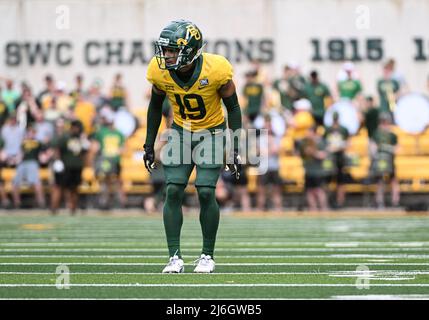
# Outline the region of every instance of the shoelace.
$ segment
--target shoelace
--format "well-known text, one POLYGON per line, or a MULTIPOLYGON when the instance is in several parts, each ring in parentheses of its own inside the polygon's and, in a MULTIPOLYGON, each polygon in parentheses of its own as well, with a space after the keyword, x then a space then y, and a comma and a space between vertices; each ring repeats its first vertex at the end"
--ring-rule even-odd
POLYGON ((208 265, 210 258, 209 260, 208 256, 203 256, 205 257, 201 257, 194 261, 194 265, 199 264, 200 262, 204 265, 208 265))

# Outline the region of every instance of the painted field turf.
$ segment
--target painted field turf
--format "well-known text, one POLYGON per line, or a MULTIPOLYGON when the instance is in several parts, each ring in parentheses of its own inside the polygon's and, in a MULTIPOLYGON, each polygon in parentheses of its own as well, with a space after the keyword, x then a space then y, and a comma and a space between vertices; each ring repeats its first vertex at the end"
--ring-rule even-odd
POLYGON ((168 259, 162 220, 160 216, 81 216, 75 217, 26 214, 9 214, 0 216, 0 299, 42 298, 57 299, 67 298, 92 299, 112 298, 117 299, 280 299, 296 298, 311 299, 398 298, 429 299, 429 216, 377 217, 376 211, 373 218, 303 217, 244 217, 222 216, 215 253, 216 269, 214 274, 193 274, 194 262, 200 254, 201 234, 198 218, 192 215, 185 216, 182 234, 182 252, 185 263, 185 274, 160 274, 168 259), (67 266, 69 273, 61 275, 70 280, 69 289, 57 289, 59 265, 67 266))

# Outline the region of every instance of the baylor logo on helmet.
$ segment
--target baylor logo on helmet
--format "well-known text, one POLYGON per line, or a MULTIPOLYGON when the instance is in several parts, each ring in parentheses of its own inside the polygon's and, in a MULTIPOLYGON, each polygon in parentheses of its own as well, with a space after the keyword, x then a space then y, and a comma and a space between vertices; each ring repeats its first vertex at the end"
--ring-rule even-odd
POLYGON ((187 28, 187 30, 190 35, 190 37, 194 37, 196 40, 200 40, 201 39, 201 35, 198 29, 193 25, 189 25, 185 28, 187 28))

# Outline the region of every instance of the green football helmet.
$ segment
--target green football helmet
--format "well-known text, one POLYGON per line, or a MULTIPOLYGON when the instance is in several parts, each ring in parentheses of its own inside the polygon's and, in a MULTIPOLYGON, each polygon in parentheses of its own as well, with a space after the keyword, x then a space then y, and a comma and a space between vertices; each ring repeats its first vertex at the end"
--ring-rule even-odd
POLYGON ((176 20, 178 21, 173 21, 163 29, 158 39, 155 43, 155 55, 160 69, 167 70, 177 70, 192 63, 201 55, 204 45, 201 32, 195 24, 186 20, 176 20), (178 54, 176 62, 172 64, 166 62, 165 50, 168 49, 178 51, 178 54))

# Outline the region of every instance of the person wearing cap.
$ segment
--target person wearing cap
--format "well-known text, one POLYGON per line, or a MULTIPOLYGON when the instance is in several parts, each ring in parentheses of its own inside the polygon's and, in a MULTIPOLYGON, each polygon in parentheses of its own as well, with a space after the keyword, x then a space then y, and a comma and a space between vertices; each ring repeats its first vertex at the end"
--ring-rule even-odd
POLYGON ((96 163, 95 167, 96 175, 102 184, 102 193, 100 196, 100 207, 104 209, 110 208, 111 203, 110 199, 112 187, 116 182, 118 185, 118 192, 120 205, 124 207, 126 203, 126 198, 120 178, 121 170, 121 155, 124 149, 125 139, 124 135, 118 130, 114 128, 115 113, 109 107, 104 107, 101 111, 101 126, 95 133, 92 139, 92 143, 94 144, 94 149, 97 153, 96 163))
POLYGON ((292 118, 288 122, 288 126, 291 130, 291 134, 295 142, 295 147, 297 147, 297 143, 306 136, 308 129, 314 126, 315 122, 313 117, 311 113, 311 109, 312 109, 310 100, 305 99, 301 99, 294 102, 293 107, 294 105, 294 114, 292 118))
POLYGON ((246 72, 245 77, 246 75, 246 82, 243 88, 242 93, 243 97, 246 99, 245 108, 245 113, 248 119, 249 123, 252 127, 255 120, 261 112, 263 110, 265 101, 264 96, 264 89, 262 83, 257 82, 257 72, 253 70, 246 72))
POLYGON ((73 215, 77 208, 79 197, 78 188, 82 180, 82 172, 84 165, 84 158, 90 146, 90 144, 83 132, 83 124, 78 120, 73 120, 70 124, 70 130, 57 139, 53 144, 54 154, 53 170, 56 175, 57 173, 59 178, 56 182, 56 185, 52 192, 51 211, 55 214, 59 207, 62 193, 64 192, 67 200, 67 204, 73 215))
POLYGON ((353 100, 362 92, 362 85, 360 81, 356 78, 355 71, 355 65, 351 62, 346 62, 343 66, 343 71, 345 75, 344 79, 340 79, 337 84, 340 99, 341 97, 346 99, 353 100))
POLYGON ((330 91, 327 85, 321 82, 318 75, 318 71, 312 71, 310 74, 310 78, 305 87, 305 94, 307 99, 311 102, 312 108, 312 113, 314 118, 317 125, 322 126, 324 125, 324 119, 325 109, 332 104, 332 99, 330 91))
POLYGON ((392 132, 391 125, 392 121, 390 113, 385 112, 380 114, 380 123, 378 128, 374 134, 374 138, 370 143, 370 149, 373 160, 371 168, 371 172, 376 180, 377 181, 376 204, 378 208, 384 208, 384 183, 386 180, 390 180, 391 188, 391 203, 393 207, 399 206, 400 196, 400 192, 399 183, 396 177, 395 156, 398 150, 398 139, 395 133, 392 132))
POLYGON ((334 171, 332 175, 331 174, 331 179, 336 182, 336 200, 335 207, 340 208, 344 206, 345 202, 345 192, 346 174, 344 170, 346 160, 345 157, 345 151, 348 145, 349 134, 348 130, 344 127, 340 125, 338 112, 334 112, 333 117, 333 125, 325 129, 324 138, 327 147, 326 149, 330 154, 334 167, 334 171))

